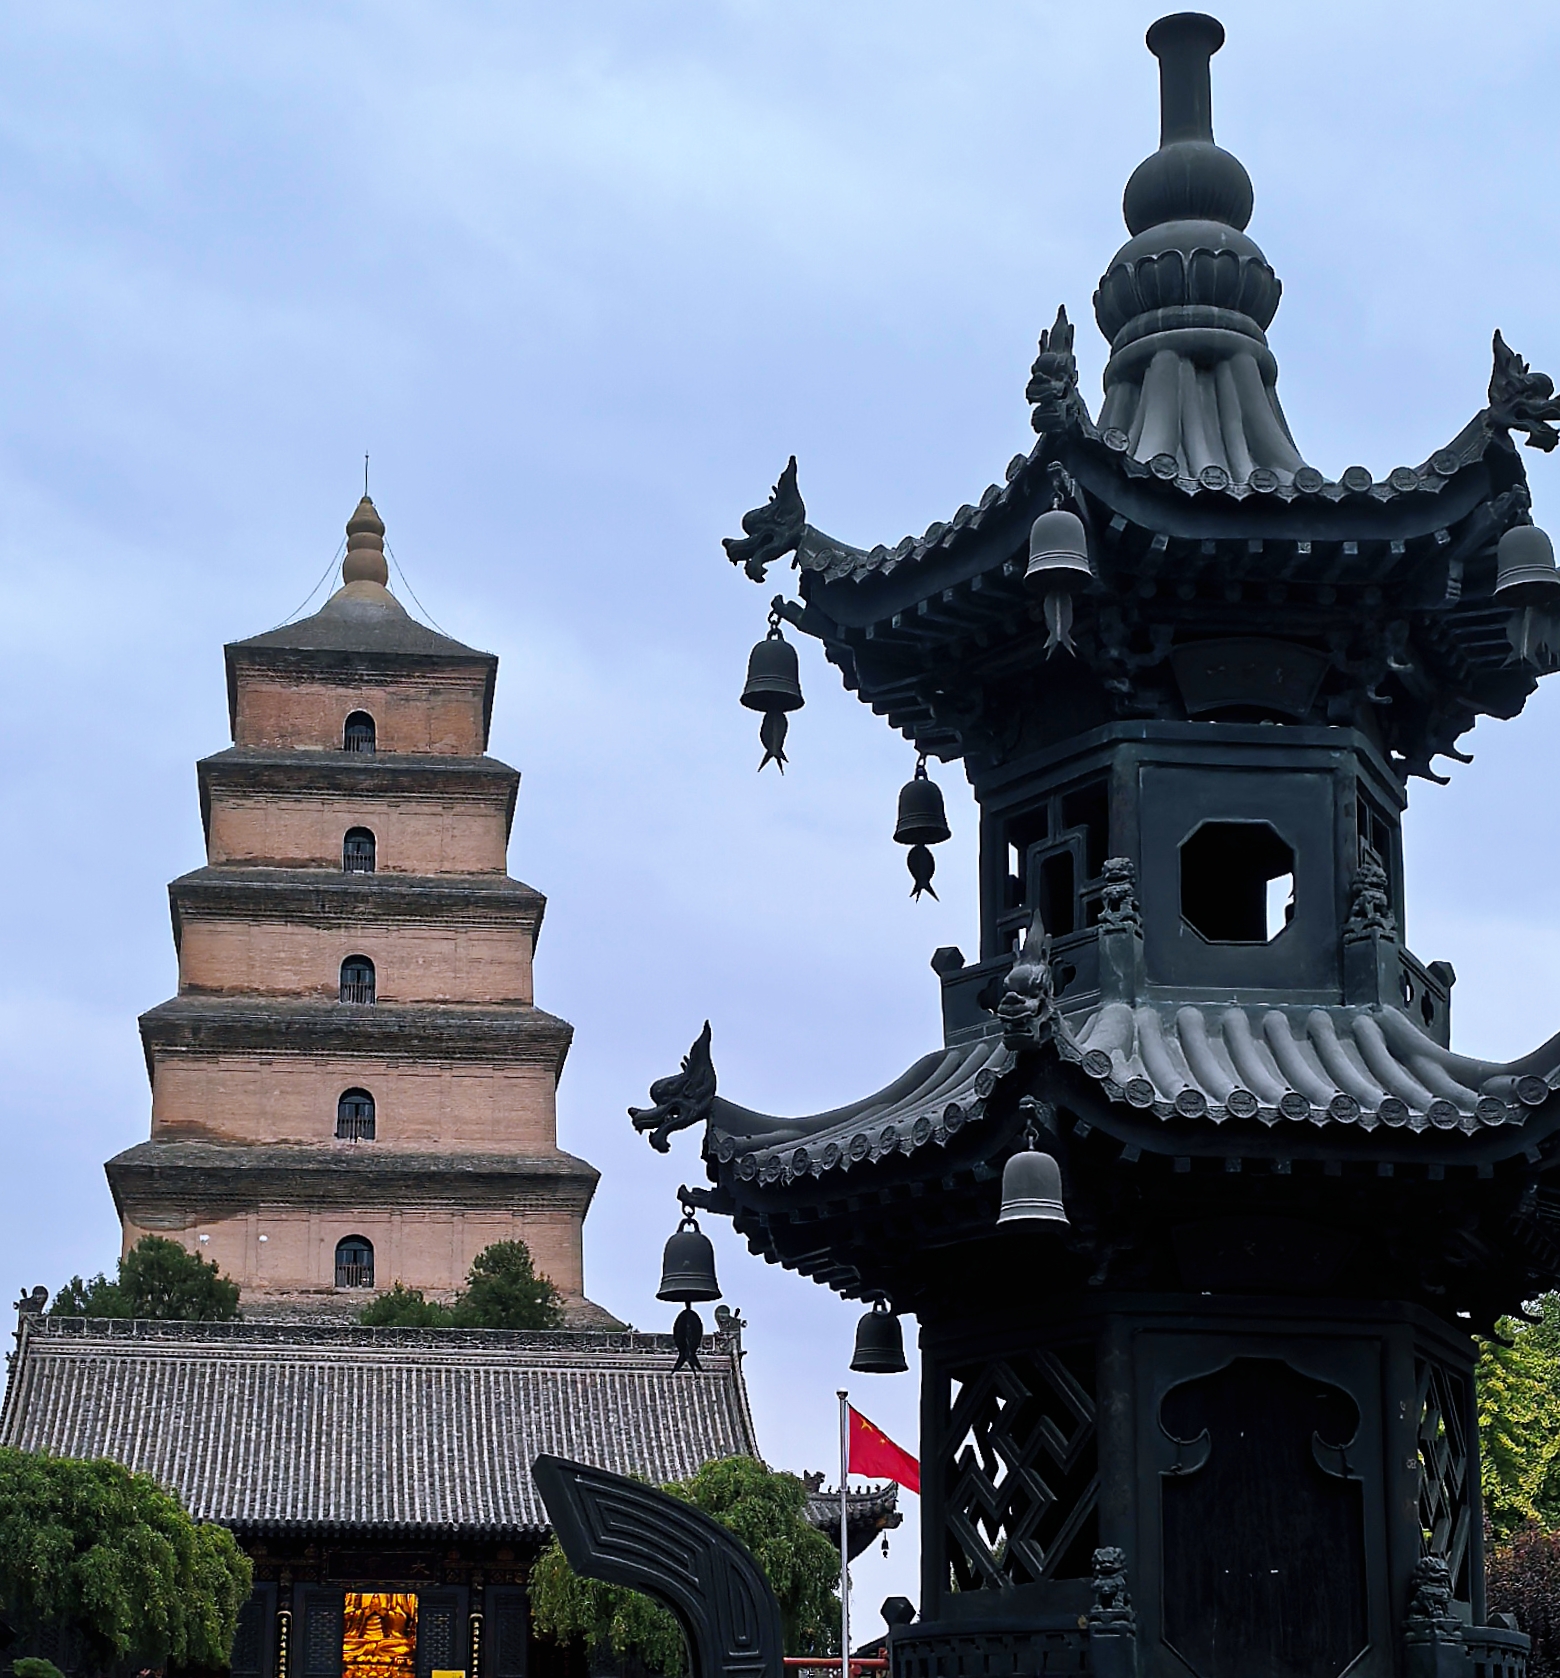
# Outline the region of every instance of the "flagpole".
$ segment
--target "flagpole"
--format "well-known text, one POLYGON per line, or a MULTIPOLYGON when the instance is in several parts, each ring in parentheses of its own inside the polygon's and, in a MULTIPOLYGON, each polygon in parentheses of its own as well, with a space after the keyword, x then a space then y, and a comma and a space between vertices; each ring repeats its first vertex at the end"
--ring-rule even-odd
POLYGON ((849 1418, 848 1393, 844 1389, 836 1391, 839 1401, 840 1447, 839 1495, 840 1499, 839 1530, 841 1561, 840 1598, 841 1604, 841 1678, 850 1678, 850 1644, 848 1522, 847 1492, 849 1449, 849 1418))

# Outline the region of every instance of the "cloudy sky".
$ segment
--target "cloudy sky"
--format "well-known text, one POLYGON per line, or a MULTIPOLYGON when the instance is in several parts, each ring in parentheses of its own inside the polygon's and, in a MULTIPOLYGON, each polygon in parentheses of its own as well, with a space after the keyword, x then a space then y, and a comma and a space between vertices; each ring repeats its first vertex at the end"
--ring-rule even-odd
MULTIPOLYGON (((502 655, 492 750, 524 771, 510 869, 549 895, 537 1000, 577 1026, 561 1092, 561 1140, 605 1173, 586 1234, 589 1291, 647 1328, 676 1184, 698 1169, 692 1144, 653 1157, 623 1117, 710 1017, 723 1090, 759 1109, 813 1111, 873 1090, 938 1040, 933 948, 976 945, 971 808, 956 765, 941 770, 957 835, 939 858, 940 902, 913 904, 891 821, 911 750, 847 695, 809 644, 787 778, 758 776, 755 719, 735 702, 767 597, 727 566, 719 546, 794 450, 812 519, 852 543, 894 542, 974 499, 1031 438, 1022 393, 1037 331, 1068 304, 1091 398, 1104 360, 1088 299, 1122 233, 1120 188, 1157 137, 1156 72, 1141 37, 1156 8, 1134 3, 600 0, 595 4, 52 4, 0 12, 0 716, 4 717, 3 1092, 8 1168, 0 1182, 0 1284, 13 1289, 112 1264, 118 1233, 100 1162, 146 1134, 148 1093, 134 1019, 175 987, 164 882, 203 861, 192 763, 227 743, 221 645, 290 616, 327 569, 371 450, 374 492, 412 589, 448 632, 502 655)), ((1215 72, 1215 130, 1255 179, 1254 234, 1286 284, 1273 334, 1284 402, 1302 452, 1327 473, 1421 462, 1482 405, 1494 326, 1538 366, 1560 371, 1554 145, 1560 18, 1551 4, 1467 4, 1238 0, 1215 72)), ((1560 874, 1553 861, 1560 701, 1543 693, 1517 723, 1480 726, 1449 788, 1415 784, 1408 831, 1411 943, 1457 966, 1456 1042, 1495 1056, 1527 1050, 1560 1026, 1560 874)), ((751 1321, 749 1372, 764 1450, 779 1466, 828 1467, 855 1309, 760 1264, 717 1229, 723 1285, 751 1321)), ((854 1382, 863 1408, 913 1443, 914 1378, 854 1382)), ((857 1571, 866 1621, 887 1589, 914 1591, 912 1538, 857 1571)), ((1539 521, 1560 526, 1557 462, 1528 454, 1539 521)))

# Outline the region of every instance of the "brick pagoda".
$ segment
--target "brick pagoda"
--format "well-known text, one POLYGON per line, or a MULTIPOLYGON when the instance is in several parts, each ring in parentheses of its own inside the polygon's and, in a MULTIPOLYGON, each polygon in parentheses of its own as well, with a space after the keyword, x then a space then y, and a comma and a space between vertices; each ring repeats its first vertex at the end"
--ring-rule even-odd
POLYGON ((381 519, 366 495, 350 520, 342 586, 315 616, 225 647, 233 745, 197 765, 208 865, 171 883, 171 914, 179 964, 179 993, 139 1021, 152 1089, 151 1138, 107 1163, 126 1248, 150 1231, 177 1239, 241 1282, 245 1306, 358 1308, 366 1291, 401 1283, 448 1298, 485 1245, 522 1238, 581 1326, 607 1320, 583 1295, 581 1228, 598 1173, 556 1145, 555 1094, 572 1027, 533 1005, 532 955, 546 902, 505 870, 520 774, 486 754, 498 660, 417 624, 388 590, 381 519))

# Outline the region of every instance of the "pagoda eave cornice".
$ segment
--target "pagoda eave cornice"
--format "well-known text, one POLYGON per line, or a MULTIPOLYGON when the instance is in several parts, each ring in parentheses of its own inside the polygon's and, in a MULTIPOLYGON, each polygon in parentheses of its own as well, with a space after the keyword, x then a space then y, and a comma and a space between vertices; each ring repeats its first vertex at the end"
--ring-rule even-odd
POLYGON ((415 875, 346 872, 324 868, 241 868, 209 865, 170 882, 169 893, 176 951, 181 947, 185 920, 285 920, 313 926, 352 926, 390 921, 433 922, 450 927, 516 927, 534 938, 541 926, 547 900, 529 886, 506 875, 415 875))
POLYGON ((496 789, 507 794, 511 802, 521 777, 518 771, 496 759, 452 754, 362 753, 342 751, 276 751, 234 747, 198 760, 197 771, 203 797, 208 789, 284 792, 418 796, 443 798, 469 796, 491 799, 496 789))
POLYGON ((587 1162, 569 1154, 447 1153, 404 1151, 369 1143, 251 1146, 201 1141, 155 1140, 134 1145, 108 1161, 105 1169, 120 1215, 196 1208, 210 1216, 304 1201, 310 1206, 394 1210, 470 1205, 511 1206, 534 1199, 539 1209, 585 1213, 600 1176, 587 1162))
POLYGON ((224 997, 183 994, 142 1014, 139 1024, 150 1076, 158 1055, 294 1054, 331 1057, 422 1058, 437 1061, 529 1063, 560 1073, 574 1032, 569 1023, 532 1006, 408 1003, 349 1004, 247 996, 224 997))

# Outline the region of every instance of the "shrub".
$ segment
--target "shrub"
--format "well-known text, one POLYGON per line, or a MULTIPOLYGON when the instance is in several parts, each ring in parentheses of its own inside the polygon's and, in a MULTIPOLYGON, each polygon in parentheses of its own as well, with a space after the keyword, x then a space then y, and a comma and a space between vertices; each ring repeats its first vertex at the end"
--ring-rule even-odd
POLYGON ((371 1302, 360 1312, 358 1320, 368 1326, 405 1327, 455 1327, 535 1330, 560 1328, 563 1318, 560 1296, 550 1280, 536 1274, 527 1244, 519 1240, 495 1243, 479 1252, 468 1273, 467 1286, 450 1307, 427 1299, 421 1290, 405 1288, 400 1282, 371 1302))
POLYGON ((86 1283, 77 1275, 58 1291, 48 1311, 52 1315, 195 1321, 228 1321, 238 1317, 239 1285, 221 1274, 215 1262, 208 1263, 167 1238, 148 1234, 119 1260, 116 1280, 110 1281, 101 1273, 86 1283))
POLYGON ((1529 1678, 1560 1678, 1560 1535, 1530 1524, 1516 1532, 1509 1541, 1493 1546, 1487 1561, 1487 1610, 1515 1615, 1519 1628, 1533 1639, 1528 1668, 1529 1678))

